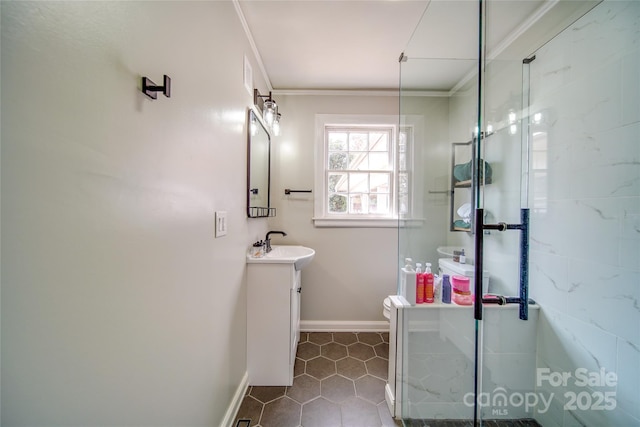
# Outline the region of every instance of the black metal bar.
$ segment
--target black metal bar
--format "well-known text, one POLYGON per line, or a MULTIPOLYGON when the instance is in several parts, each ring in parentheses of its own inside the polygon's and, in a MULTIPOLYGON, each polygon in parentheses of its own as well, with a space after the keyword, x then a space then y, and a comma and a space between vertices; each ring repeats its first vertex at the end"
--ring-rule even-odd
POLYGON ((482 303, 485 304, 489 304, 506 305, 507 303, 506 299, 504 296, 498 295, 489 295, 487 296, 483 296, 482 299, 482 303))
POLYGON ((475 293, 474 316, 475 320, 482 320, 482 301, 483 263, 483 238, 484 234, 483 230, 484 226, 483 221, 483 208, 479 208, 475 210, 475 228, 476 232, 475 245, 475 262, 474 277, 475 287, 474 291, 475 293))
POLYGON ((298 190, 284 189, 285 195, 289 195, 291 193, 312 193, 312 190, 298 190))
POLYGON ((510 298, 508 303, 519 303, 519 318, 522 320, 528 320, 528 306, 531 302, 528 296, 529 270, 529 209, 523 208, 521 211, 521 224, 507 224, 503 222, 496 224, 483 224, 482 209, 476 209, 476 262, 475 267, 476 307, 475 318, 479 320, 482 318, 481 307, 481 303, 497 304, 502 305, 506 303, 501 300, 492 299, 488 300, 483 299, 481 295, 482 289, 481 285, 482 279, 482 243, 484 230, 497 230, 501 231, 512 230, 520 230, 521 234, 520 239, 520 264, 519 269, 520 273, 519 296, 517 299, 510 298), (481 284, 478 288, 478 280, 481 284), (478 294, 480 297, 478 305, 478 294))
MULTIPOLYGON (((478 160, 482 158, 481 153, 481 143, 472 144, 472 153, 473 157, 472 166, 472 178, 471 199, 472 207, 476 209, 473 228, 476 232, 475 241, 475 255, 476 259, 474 275, 475 285, 475 302, 474 307, 475 325, 474 390, 474 426, 482 426, 482 416, 478 402, 479 392, 482 387, 482 345, 481 336, 483 332, 481 328, 482 307, 483 256, 484 218, 483 209, 479 209, 480 183, 475 166, 478 160)), ((482 129, 483 100, 485 96, 483 91, 484 65, 485 60, 484 55, 485 41, 483 32, 485 19, 484 14, 485 7, 484 0, 478 0, 478 68, 477 121, 478 131, 482 129)))
POLYGON ((528 320, 528 308, 529 300, 528 295, 529 271, 529 209, 524 207, 521 211, 521 219, 520 254, 520 297, 519 318, 522 320, 528 320))
MULTIPOLYGON (((483 304, 495 304, 500 305, 517 304, 521 304, 521 297, 510 297, 499 295, 487 295, 482 297, 483 304)), ((536 304, 535 300, 528 298, 528 305, 536 304)))
MULTIPOLYGON (((520 304, 521 300, 519 297, 505 297, 507 304, 520 304)), ((527 300, 529 305, 534 304, 536 304, 535 300, 534 300, 530 298, 527 300)))
POLYGON ((503 231, 507 230, 508 226, 507 224, 502 222, 503 223, 493 224, 483 224, 482 228, 484 229, 482 230, 494 230, 503 231))
POLYGON ((509 224, 502 222, 495 224, 484 224, 483 227, 484 230, 496 230, 500 231, 513 230, 522 230, 526 226, 522 224, 509 224))
POLYGON ((507 224, 507 229, 510 230, 524 230, 525 227, 527 227, 523 224, 507 224))

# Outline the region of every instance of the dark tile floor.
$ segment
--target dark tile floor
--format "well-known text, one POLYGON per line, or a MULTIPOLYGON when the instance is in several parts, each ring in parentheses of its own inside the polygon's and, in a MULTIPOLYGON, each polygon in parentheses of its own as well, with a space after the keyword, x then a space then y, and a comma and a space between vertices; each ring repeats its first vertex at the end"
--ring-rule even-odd
MULTIPOLYGON (((344 332, 327 333, 302 333, 297 351, 293 385, 289 387, 249 386, 233 425, 239 427, 398 427, 404 423, 392 419, 385 401, 384 389, 388 373, 389 333, 364 332, 360 333, 344 332)), ((405 427, 473 427, 473 421, 451 420, 405 420, 405 427)), ((535 420, 487 420, 483 421, 483 427, 541 427, 535 420)))
POLYGON ((401 422, 392 419, 385 401, 384 389, 388 372, 388 333, 366 332, 359 333, 343 332, 328 333, 301 333, 295 364, 293 385, 289 387, 274 387, 250 386, 238 412, 234 426, 245 427, 352 427, 381 427, 402 426, 401 422))

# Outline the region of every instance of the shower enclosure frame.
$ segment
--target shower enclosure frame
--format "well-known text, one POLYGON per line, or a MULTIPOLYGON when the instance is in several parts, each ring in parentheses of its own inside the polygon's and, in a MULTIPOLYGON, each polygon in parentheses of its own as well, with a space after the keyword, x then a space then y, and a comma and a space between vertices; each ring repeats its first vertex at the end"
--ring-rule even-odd
MULTIPOLYGON (((532 201, 535 196, 528 186, 533 182, 535 170, 531 170, 533 145, 532 136, 537 126, 532 119, 530 84, 532 64, 536 64, 536 52, 549 41, 555 38, 600 2, 558 2, 558 8, 576 7, 559 18, 552 17, 545 23, 554 33, 538 34, 532 49, 524 49, 519 59, 511 57, 499 58, 495 52, 489 52, 489 60, 484 42, 487 38, 487 8, 491 0, 478 0, 478 39, 476 65, 475 98, 476 112, 470 134, 480 135, 474 148, 474 184, 472 194, 474 212, 472 232, 466 233, 454 233, 473 243, 475 269, 475 302, 470 329, 473 329, 473 365, 471 392, 473 396, 473 410, 456 419, 472 420, 477 426, 491 417, 491 412, 483 411, 477 399, 480 394, 489 392, 491 386, 500 386, 500 379, 488 378, 486 364, 497 355, 486 350, 496 338, 491 326, 502 323, 492 319, 496 308, 510 306, 513 317, 504 320, 509 323, 515 322, 524 332, 515 335, 532 336, 534 347, 537 335, 535 328, 541 315, 540 307, 531 299, 529 290, 531 237, 530 225, 535 216, 532 201), (519 193, 515 204, 519 214, 496 218, 492 209, 487 210, 485 192, 482 187, 478 165, 481 159, 487 160, 486 152, 513 140, 519 145, 519 193), (515 122, 517 133, 508 135, 508 124, 503 126, 497 142, 487 141, 489 134, 496 135, 497 131, 487 132, 492 117, 495 100, 488 102, 493 86, 487 86, 487 80, 497 80, 501 60, 511 67, 518 63, 520 68, 520 86, 511 100, 518 116, 515 122), (482 295, 482 278, 487 258, 486 243, 491 242, 491 246, 508 239, 515 241, 519 254, 513 266, 517 277, 515 292, 487 298, 482 295)), ((449 401, 438 400, 429 388, 438 380, 414 374, 415 365, 428 362, 440 367, 438 355, 421 348, 416 336, 430 343, 437 343, 443 332, 429 329, 436 323, 443 325, 448 321, 443 314, 448 307, 414 307, 399 297, 392 301, 392 331, 391 344, 400 348, 394 361, 390 361, 390 378, 394 385, 395 401, 389 398, 396 415, 409 418, 421 417, 420 404, 433 409, 438 404, 453 406, 461 401, 449 396, 449 401)), ((398 263, 403 266, 405 257, 433 260, 432 253, 419 246, 424 244, 423 230, 410 229, 399 224, 399 244, 398 263)), ((411 101, 404 104, 403 69, 428 58, 415 57, 408 51, 402 54, 400 85, 400 123, 404 114, 415 114, 411 101)), ((452 189, 438 192, 437 177, 427 193, 433 199, 440 194, 451 195, 452 189)), ((530 375, 534 375, 540 363, 534 349, 530 375)), ((474 91, 468 83, 461 91, 461 98, 474 91)), ((449 135, 449 142, 469 140, 463 136, 449 135)), ((538 391, 533 387, 520 390, 524 393, 538 391)), ((458 363, 462 358, 454 354, 453 363, 458 363)), ((436 419, 449 412, 426 412, 439 414, 436 419)), ((423 199, 415 203, 426 203, 423 199)), ((499 276, 496 284, 501 285, 499 276)), ((446 159, 448 165, 452 159, 446 159)))

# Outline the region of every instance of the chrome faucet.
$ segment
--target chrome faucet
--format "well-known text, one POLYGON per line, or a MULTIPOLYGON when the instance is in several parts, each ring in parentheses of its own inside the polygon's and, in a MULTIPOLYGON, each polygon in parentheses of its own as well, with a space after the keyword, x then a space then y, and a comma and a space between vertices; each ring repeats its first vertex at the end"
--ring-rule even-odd
POLYGON ((284 236, 288 235, 285 232, 281 231, 268 231, 265 238, 265 244, 266 248, 265 249, 266 253, 267 253, 271 252, 272 248, 271 247, 270 235, 273 234, 282 234, 280 235, 284 236))

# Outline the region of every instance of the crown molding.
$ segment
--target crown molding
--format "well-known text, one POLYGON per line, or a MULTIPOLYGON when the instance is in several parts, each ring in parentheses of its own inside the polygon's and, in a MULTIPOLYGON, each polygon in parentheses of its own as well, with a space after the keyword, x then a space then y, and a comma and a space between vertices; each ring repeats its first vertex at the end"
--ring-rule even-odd
POLYGON ((235 9, 247 37, 253 53, 263 78, 265 81, 269 92, 273 90, 273 88, 270 79, 266 71, 263 61, 255 43, 255 40, 251 32, 247 22, 241 8, 239 0, 232 0, 235 9))
MULTIPOLYGON (((400 93, 397 89, 391 90, 345 90, 301 89, 294 89, 288 90, 284 89, 282 90, 273 90, 273 95, 303 96, 348 96, 393 97, 399 97, 400 93)), ((446 97, 450 95, 447 91, 403 91, 401 96, 414 96, 437 97, 446 97)))
MULTIPOLYGON (((490 60, 494 59, 520 37, 558 4, 559 0, 548 0, 542 5, 520 25, 514 30, 494 48, 488 53, 486 59, 490 60)), ((449 91, 448 95, 452 96, 462 88, 469 81, 478 74, 477 68, 472 70, 466 75, 449 91)))

